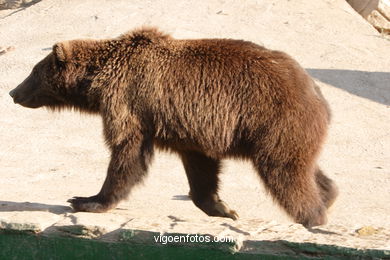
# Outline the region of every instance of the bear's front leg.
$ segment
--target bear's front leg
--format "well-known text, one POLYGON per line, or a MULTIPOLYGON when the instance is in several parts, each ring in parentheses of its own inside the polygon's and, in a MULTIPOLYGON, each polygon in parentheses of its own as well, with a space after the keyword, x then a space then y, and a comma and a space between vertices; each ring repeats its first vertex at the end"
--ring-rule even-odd
POLYGON ((133 186, 142 181, 147 172, 147 169, 153 153, 153 149, 152 142, 143 138, 134 138, 134 135, 133 138, 129 138, 118 145, 112 146, 111 160, 108 169, 105 181, 101 190, 97 195, 89 197, 74 197, 68 200, 75 211, 100 212, 105 212, 115 207, 121 200, 126 198, 130 192, 133 186))

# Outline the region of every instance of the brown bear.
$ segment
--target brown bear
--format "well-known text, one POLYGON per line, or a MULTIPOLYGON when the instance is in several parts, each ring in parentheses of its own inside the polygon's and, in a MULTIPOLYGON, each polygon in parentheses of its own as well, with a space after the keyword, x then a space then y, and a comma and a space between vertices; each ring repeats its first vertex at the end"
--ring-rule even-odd
POLYGON ((270 50, 247 41, 227 39, 207 39, 177 40, 152 28, 140 28, 114 39, 98 40, 74 40, 55 44, 51 53, 34 67, 30 75, 16 88, 10 92, 14 102, 26 107, 35 108, 45 106, 53 109, 72 108, 91 113, 99 113, 103 119, 105 140, 112 153, 106 179, 99 194, 89 197, 75 197, 69 200, 75 211, 104 212, 114 207, 130 193, 131 189, 145 177, 153 155, 154 147, 177 153, 183 162, 194 204, 210 216, 237 218, 236 212, 230 209, 218 196, 218 177, 222 158, 240 158, 252 161, 267 189, 275 199, 295 221, 309 227, 326 223, 326 210, 337 197, 337 187, 318 167, 316 161, 326 134, 330 118, 329 108, 320 91, 308 74, 289 56, 283 52, 270 50))

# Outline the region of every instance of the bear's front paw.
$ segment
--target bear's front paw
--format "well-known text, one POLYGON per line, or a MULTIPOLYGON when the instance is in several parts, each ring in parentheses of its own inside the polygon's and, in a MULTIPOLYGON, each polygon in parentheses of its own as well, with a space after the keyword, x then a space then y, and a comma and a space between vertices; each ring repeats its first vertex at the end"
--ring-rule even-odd
POLYGON ((77 212, 80 211, 89 212, 100 213, 105 212, 109 210, 115 206, 103 201, 102 199, 95 195, 96 196, 86 197, 74 197, 68 200, 67 202, 71 203, 72 208, 77 212))

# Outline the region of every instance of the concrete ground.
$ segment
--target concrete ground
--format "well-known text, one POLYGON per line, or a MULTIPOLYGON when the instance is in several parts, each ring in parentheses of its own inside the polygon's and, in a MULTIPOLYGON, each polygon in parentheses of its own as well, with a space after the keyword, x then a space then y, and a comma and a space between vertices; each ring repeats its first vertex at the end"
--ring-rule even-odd
POLYGON ((162 232, 205 233, 223 236, 230 235, 242 240, 286 240, 300 242, 310 242, 368 249, 390 249, 390 42, 373 28, 343 0, 312 1, 308 0, 234 1, 194 1, 162 1, 44 0, 27 8, 0 11, 0 48, 6 51, 0 52, 0 183, 0 223, 35 223, 48 233, 52 226, 81 224, 103 227, 107 232, 121 228, 139 229, 162 232), (66 200, 74 196, 90 196, 98 192, 104 180, 109 154, 103 142, 101 118, 70 112, 54 113, 41 109, 33 110, 14 105, 8 93, 28 75, 33 65, 50 52, 53 44, 60 41, 79 38, 100 38, 113 37, 142 25, 154 25, 178 38, 229 38, 246 39, 270 48, 284 51, 296 58, 318 82, 333 111, 332 125, 320 161, 321 168, 339 185, 340 195, 329 214, 329 223, 310 231, 292 222, 267 194, 249 162, 225 161, 222 177, 221 197, 241 215, 238 221, 208 217, 193 205, 187 196, 188 186, 183 167, 175 155, 157 153, 149 174, 143 185, 136 188, 128 200, 121 203, 117 209, 105 214, 73 213, 66 200), (356 232, 362 228, 368 232, 356 232))

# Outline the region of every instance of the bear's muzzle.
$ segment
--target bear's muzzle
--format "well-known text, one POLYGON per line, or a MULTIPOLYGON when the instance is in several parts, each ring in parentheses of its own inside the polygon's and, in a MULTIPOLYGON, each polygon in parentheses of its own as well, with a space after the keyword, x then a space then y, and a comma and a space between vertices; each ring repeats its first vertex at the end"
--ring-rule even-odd
POLYGON ((36 108, 41 106, 41 104, 38 104, 36 101, 35 95, 32 93, 26 93, 25 89, 20 87, 24 87, 20 85, 19 86, 9 92, 9 94, 13 99, 14 103, 17 104, 21 105, 25 107, 32 108, 36 108))

